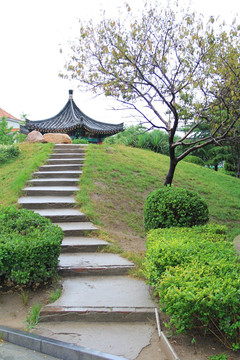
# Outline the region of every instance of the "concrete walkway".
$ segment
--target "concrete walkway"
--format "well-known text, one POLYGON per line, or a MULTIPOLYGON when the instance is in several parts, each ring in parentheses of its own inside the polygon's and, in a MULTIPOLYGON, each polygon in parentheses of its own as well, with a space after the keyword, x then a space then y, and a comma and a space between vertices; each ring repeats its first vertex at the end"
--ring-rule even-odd
MULTIPOLYGON (((134 264, 118 255, 114 254, 96 252, 98 248, 103 248, 109 244, 90 234, 99 230, 88 220, 84 214, 75 208, 76 204, 74 193, 79 190, 78 185, 78 179, 84 169, 84 147, 77 145, 56 145, 54 152, 46 164, 40 167, 39 171, 33 174, 33 179, 29 181, 24 191, 26 196, 19 198, 19 204, 49 218, 63 229, 65 235, 62 245, 62 253, 59 260, 59 272, 62 277, 62 295, 57 301, 44 307, 41 312, 39 325, 34 329, 34 333, 75 344, 129 359, 136 359, 143 348, 149 345, 156 327, 154 310, 156 305, 152 301, 148 287, 144 281, 131 278, 127 274, 134 264)), ((157 360, 167 360, 165 354, 159 348, 159 356, 157 360)))
POLYGON ((54 357, 37 352, 17 345, 5 342, 1 342, 3 343, 0 343, 0 360, 61 360, 58 358, 54 357))

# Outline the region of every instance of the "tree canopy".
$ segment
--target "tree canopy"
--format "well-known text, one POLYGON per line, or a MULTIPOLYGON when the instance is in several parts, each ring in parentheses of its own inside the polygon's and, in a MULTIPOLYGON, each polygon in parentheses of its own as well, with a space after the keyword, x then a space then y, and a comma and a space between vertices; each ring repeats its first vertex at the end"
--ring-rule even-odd
POLYGON ((240 69, 239 59, 240 51, 240 27, 233 23, 230 28, 217 23, 212 16, 207 23, 201 17, 182 9, 173 10, 169 7, 163 8, 159 4, 150 5, 146 2, 144 11, 140 16, 136 16, 127 4, 124 20, 103 18, 96 26, 91 20, 87 23, 80 22, 80 35, 77 41, 73 42, 69 59, 66 65, 66 71, 60 76, 79 80, 79 88, 85 91, 90 89, 97 94, 104 94, 117 100, 123 109, 135 110, 143 123, 148 123, 151 128, 163 129, 169 134, 169 145, 170 167, 165 181, 165 185, 172 183, 174 173, 177 163, 193 151, 210 144, 218 145, 230 138, 235 137, 239 130, 240 106, 240 96, 239 91, 240 69), (195 138, 192 133, 201 124, 207 124, 209 132, 205 137, 195 138), (189 129, 180 138, 176 138, 176 134, 186 123, 189 129), (180 155, 176 155, 176 150, 179 146, 183 149, 180 155))

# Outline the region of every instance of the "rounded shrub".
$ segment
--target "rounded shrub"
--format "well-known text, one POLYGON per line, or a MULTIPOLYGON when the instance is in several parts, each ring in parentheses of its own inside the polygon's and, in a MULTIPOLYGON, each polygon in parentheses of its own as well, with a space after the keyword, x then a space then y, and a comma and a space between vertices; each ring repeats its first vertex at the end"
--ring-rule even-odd
POLYGON ((208 222, 209 218, 208 208, 206 202, 200 198, 200 197, 197 193, 181 188, 176 188, 168 186, 152 192, 146 198, 144 206, 144 223, 145 231, 147 232, 152 229, 175 227, 191 227, 197 225, 203 225, 208 222))
POLYGON ((184 157, 184 161, 187 162, 202 166, 206 165, 205 164, 204 161, 200 158, 196 156, 192 155, 188 155, 185 159, 184 157))
POLYGON ((26 285, 35 287, 42 283, 44 283, 54 277, 57 273, 58 258, 61 250, 61 242, 63 238, 63 232, 61 228, 52 224, 50 220, 26 209, 18 209, 14 206, 0 207, 0 279, 3 281, 10 281, 14 284, 21 285, 26 285))

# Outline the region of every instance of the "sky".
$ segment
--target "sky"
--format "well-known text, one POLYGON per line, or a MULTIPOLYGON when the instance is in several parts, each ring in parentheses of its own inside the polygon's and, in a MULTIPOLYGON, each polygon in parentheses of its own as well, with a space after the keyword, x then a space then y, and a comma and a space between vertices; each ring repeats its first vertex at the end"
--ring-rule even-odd
MULTIPOLYGON (((40 120, 48 118, 59 112, 64 106, 68 99, 68 89, 74 89, 74 101, 85 114, 99 121, 117 123, 124 121, 128 122, 122 112, 111 110, 112 102, 105 97, 97 98, 90 93, 81 93, 77 88, 77 84, 60 78, 58 74, 63 70, 66 58, 59 52, 62 46, 67 47, 69 42, 77 38, 79 31, 78 19, 87 20, 93 18, 96 22, 102 18, 104 12, 111 17, 116 16, 124 5, 125 0, 15 0, 0 0, 0 108, 19 118, 24 112, 30 120, 40 120)), ((211 15, 220 16, 227 23, 231 23, 236 14, 240 14, 240 0, 191 0, 191 8, 207 17, 211 15)), ((129 5, 137 12, 144 6, 144 0, 128 0, 129 5)), ((180 5, 187 6, 188 2, 183 0, 179 0, 180 5)), ((160 4, 166 0, 158 0, 160 4)))

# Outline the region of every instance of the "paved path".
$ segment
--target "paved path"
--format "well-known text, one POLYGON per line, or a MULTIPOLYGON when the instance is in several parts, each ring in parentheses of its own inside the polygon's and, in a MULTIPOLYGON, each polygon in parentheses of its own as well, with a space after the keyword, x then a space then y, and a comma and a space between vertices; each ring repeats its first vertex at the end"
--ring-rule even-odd
MULTIPOLYGON (((34 332, 48 337, 124 357, 128 359, 136 359, 141 350, 150 343, 152 335, 155 329, 155 316, 154 311, 155 305, 151 299, 148 287, 144 281, 131 278, 127 274, 134 264, 118 255, 114 254, 96 252, 98 248, 103 248, 110 244, 99 239, 95 235, 98 229, 89 221, 85 215, 77 209, 74 194, 78 189, 78 179, 84 169, 84 161, 85 149, 78 145, 56 145, 54 152, 46 164, 40 167, 39 171, 33 174, 33 179, 29 181, 24 191, 26 195, 18 200, 20 205, 49 218, 63 229, 64 235, 59 265, 59 272, 62 277, 62 295, 56 302, 43 307, 40 316, 41 321, 34 332)), ((158 360, 166 360, 165 356, 161 351, 158 360)))
POLYGON ((1 342, 0 345, 0 360, 61 360, 58 358, 54 357, 30 350, 24 347, 22 347, 9 343, 5 342, 1 342))

